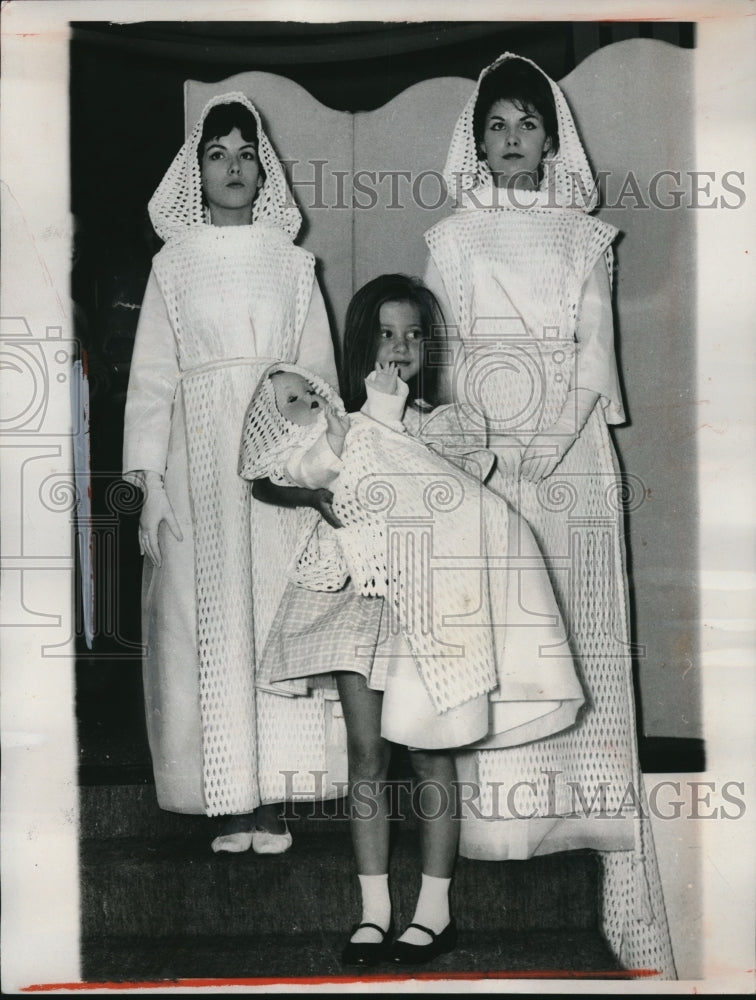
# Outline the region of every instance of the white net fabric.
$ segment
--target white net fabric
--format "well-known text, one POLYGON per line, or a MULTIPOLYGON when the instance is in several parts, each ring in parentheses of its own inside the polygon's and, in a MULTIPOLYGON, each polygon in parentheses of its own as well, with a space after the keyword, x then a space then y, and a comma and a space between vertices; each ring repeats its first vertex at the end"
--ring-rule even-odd
POLYGON ((565 351, 574 352, 575 333, 584 285, 597 260, 608 253, 617 229, 584 213, 567 210, 499 208, 457 213, 426 232, 426 240, 443 279, 449 302, 465 345, 466 361, 455 393, 474 412, 485 414, 487 427, 495 433, 528 433, 552 423, 561 409, 572 375, 572 358, 563 357, 565 351), (509 397, 500 405, 495 394, 503 392, 509 397))
MULTIPOLYGON (((562 92, 555 82, 543 74, 550 85, 556 108, 559 137, 559 149, 555 155, 547 155, 543 162, 543 178, 539 188, 543 202, 551 206, 575 207, 590 211, 596 207, 598 194, 592 173, 569 108, 562 92)), ((481 81, 490 73, 507 60, 524 58, 511 53, 504 53, 480 73, 475 89, 458 120, 454 130, 444 170, 444 178, 451 191, 464 192, 483 187, 490 182, 491 173, 486 162, 479 158, 473 131, 473 117, 481 81)), ((522 60, 540 72, 540 68, 529 60, 522 60)))
MULTIPOLYGON (((427 232, 426 239, 441 274, 464 348, 455 383, 457 397, 484 416, 499 460, 489 485, 527 519, 543 552, 589 701, 580 722, 569 730, 523 746, 474 754, 473 770, 483 794, 483 809, 495 814, 490 798, 497 783, 533 782, 525 810, 537 809, 537 816, 566 815, 574 808, 571 781, 589 801, 603 796, 609 813, 616 814, 630 789, 644 816, 635 823, 635 850, 603 851, 603 930, 625 967, 656 971, 667 979, 676 975, 637 751, 631 669, 624 548, 624 513, 634 502, 630 479, 620 480, 612 443, 600 408, 594 409, 578 439, 554 473, 537 485, 518 477, 516 460, 523 443, 562 413, 570 384, 580 384, 576 331, 584 282, 602 252, 610 264, 613 228, 587 215, 597 204, 593 180, 567 104, 555 83, 550 81, 559 123, 559 155, 544 164, 544 180, 530 208, 490 207, 492 202, 474 195, 492 190, 489 168, 478 161, 472 124, 477 88, 457 123, 446 164, 447 183, 467 192, 455 214, 427 232), (556 798, 543 775, 559 773, 556 798)), ((506 819, 476 827, 462 824, 461 853, 476 857, 506 857, 526 820, 506 819)), ((512 57, 508 52, 480 75, 512 57)))
POLYGON ((170 166, 148 206, 152 224, 163 241, 179 234, 187 228, 204 224, 208 221, 203 203, 198 148, 205 119, 211 109, 219 104, 240 103, 252 113, 257 123, 259 160, 265 171, 265 180, 254 202, 252 222, 267 222, 295 238, 301 225, 301 215, 289 192, 283 169, 262 126, 259 114, 254 106, 245 95, 238 91, 212 97, 207 104, 192 131, 170 166))
MULTIPOLYGON (((325 428, 324 419, 309 427, 294 425, 279 412, 270 376, 276 371, 290 371, 301 375, 330 403, 338 414, 343 415, 345 411, 340 397, 327 382, 314 373, 300 366, 277 361, 264 367, 244 418, 239 461, 239 474, 247 480, 266 478, 279 485, 299 485, 288 481, 284 467, 293 450, 313 444, 325 428)), ((343 587, 349 575, 334 530, 322 520, 315 509, 300 507, 293 513, 297 520, 299 542, 293 561, 291 555, 284 566, 285 574, 300 586, 319 590, 336 591, 343 587)))
POLYGON ((436 710, 442 712, 493 689, 497 683, 495 645, 492 633, 489 582, 484 568, 486 555, 506 555, 508 507, 486 493, 481 484, 411 437, 354 416, 355 427, 348 433, 341 474, 332 485, 334 511, 345 526, 336 533, 355 587, 362 595, 387 597, 392 629, 403 633, 436 710))
MULTIPOLYGON (((300 521, 294 512, 256 504, 251 512, 250 486, 238 474, 239 446, 245 410, 258 382, 260 370, 277 358, 294 359, 309 307, 314 279, 313 255, 293 245, 289 232, 265 220, 250 226, 218 227, 202 224, 181 228, 156 256, 153 266, 175 335, 186 424, 186 444, 194 539, 194 586, 196 605, 199 693, 203 733, 203 773, 206 808, 209 815, 249 812, 260 803, 258 742, 261 707, 254 688, 255 656, 262 648, 286 582, 279 567, 293 558, 300 521)), ((305 698, 287 706, 293 733, 305 698)))

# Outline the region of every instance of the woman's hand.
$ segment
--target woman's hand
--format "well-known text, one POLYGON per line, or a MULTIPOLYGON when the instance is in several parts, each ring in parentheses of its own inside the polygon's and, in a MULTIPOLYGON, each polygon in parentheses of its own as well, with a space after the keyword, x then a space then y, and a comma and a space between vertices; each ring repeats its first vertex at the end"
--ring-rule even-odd
POLYGON ((182 541, 183 535, 175 516, 161 480, 147 480, 144 487, 145 491, 139 525, 139 539, 140 553, 147 556, 155 567, 159 567, 162 563, 162 556, 159 544, 159 528, 161 523, 165 521, 170 531, 178 541, 182 541))
POLYGON ((525 448, 520 469, 520 477, 536 483, 551 475, 578 438, 587 420, 598 401, 600 395, 593 390, 581 388, 570 388, 563 409, 556 421, 548 428, 532 437, 525 448))
POLYGON ((328 524, 336 529, 344 526, 332 510, 333 493, 325 488, 312 489, 301 487, 285 486, 273 483, 270 479, 262 478, 253 482, 252 491, 253 497, 262 502, 287 508, 310 507, 316 510, 328 524))
POLYGON ((577 435, 550 429, 533 436, 524 451, 520 465, 520 477, 536 483, 552 474, 576 440, 577 435))

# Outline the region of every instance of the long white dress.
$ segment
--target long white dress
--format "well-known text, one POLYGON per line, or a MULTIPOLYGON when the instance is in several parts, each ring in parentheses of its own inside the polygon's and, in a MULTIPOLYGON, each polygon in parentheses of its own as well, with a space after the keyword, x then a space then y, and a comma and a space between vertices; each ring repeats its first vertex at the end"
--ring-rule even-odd
MULTIPOLYGON (((166 216, 151 202, 152 220, 167 242, 154 259, 137 330, 126 406, 123 466, 125 478, 137 482, 145 470, 164 476, 165 490, 184 536, 179 542, 163 522, 160 529, 161 567, 145 559, 143 586, 144 683, 148 733, 159 805, 171 811, 217 815, 249 812, 262 802, 281 802, 296 790, 284 772, 302 771, 307 789, 309 769, 328 769, 336 780, 346 775, 343 734, 332 755, 329 750, 330 713, 321 691, 293 700, 255 691, 255 667, 284 587, 280 566, 290 557, 296 534, 295 512, 250 503, 250 485, 237 475, 242 422, 262 365, 275 358, 299 359, 335 385, 333 348, 323 300, 315 280, 313 256, 294 245, 291 232, 271 208, 249 226, 216 227, 202 222, 198 177, 193 176, 192 210, 166 216)), ((283 173, 261 134, 260 153, 265 154, 266 185, 278 184, 283 205, 283 173)), ((177 176, 193 175, 201 120, 182 152, 177 176)))
POLYGON ((580 176, 584 190, 591 190, 589 169, 564 98, 551 80, 557 110, 560 140, 558 161, 547 166, 543 191, 519 193, 521 209, 493 186, 485 164, 478 163, 472 128, 473 95, 457 126, 446 166, 448 178, 461 174, 471 179, 455 213, 425 233, 431 256, 426 281, 440 297, 448 319, 457 325, 461 346, 453 382, 456 398, 485 414, 498 465, 489 482, 530 524, 546 561, 587 696, 586 708, 575 727, 517 748, 456 754, 458 776, 480 788, 480 815, 466 816, 461 826, 461 854, 480 859, 519 859, 566 849, 592 847, 600 849, 604 867, 602 925, 608 940, 627 967, 654 969, 668 978, 675 975, 663 898, 638 761, 624 546, 624 517, 633 500, 630 480, 622 479, 607 425, 625 420, 615 359, 609 269, 614 229, 589 215, 591 207, 570 201, 570 177, 580 176), (520 477, 520 461, 529 438, 571 414, 569 388, 594 391, 600 397, 577 438, 553 473, 537 484, 520 477), (498 792, 501 788, 518 790, 510 799, 498 792))

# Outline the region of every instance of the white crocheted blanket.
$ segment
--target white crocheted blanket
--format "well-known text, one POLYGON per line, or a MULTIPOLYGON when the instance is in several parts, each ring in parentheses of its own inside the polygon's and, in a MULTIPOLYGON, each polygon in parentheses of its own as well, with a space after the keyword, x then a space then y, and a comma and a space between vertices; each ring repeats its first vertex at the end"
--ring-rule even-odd
POLYGON ((392 430, 358 413, 347 436, 340 475, 331 485, 334 511, 344 527, 333 530, 322 522, 305 542, 293 575, 298 584, 314 589, 339 589, 350 576, 356 589, 366 597, 386 597, 394 633, 400 629, 415 659, 437 710, 442 712, 496 687, 496 647, 492 635, 487 556, 506 556, 508 508, 476 479, 413 437, 392 430))

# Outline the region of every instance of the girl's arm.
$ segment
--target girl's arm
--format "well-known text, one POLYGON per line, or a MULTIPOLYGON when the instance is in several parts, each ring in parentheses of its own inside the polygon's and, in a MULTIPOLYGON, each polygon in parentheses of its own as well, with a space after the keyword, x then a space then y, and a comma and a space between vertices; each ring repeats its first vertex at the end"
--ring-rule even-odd
POLYGON ((309 507, 317 510, 328 524, 335 528, 343 527, 342 523, 334 513, 332 508, 333 494, 327 489, 323 488, 313 489, 284 486, 272 483, 269 478, 254 480, 252 488, 252 493, 254 498, 262 502, 291 509, 299 507, 309 507))
POLYGON ((375 370, 365 378, 366 401, 360 411, 368 416, 400 432, 405 430, 402 420, 406 407, 409 390, 407 385, 398 375, 396 367, 392 362, 385 366, 378 364, 375 370))

